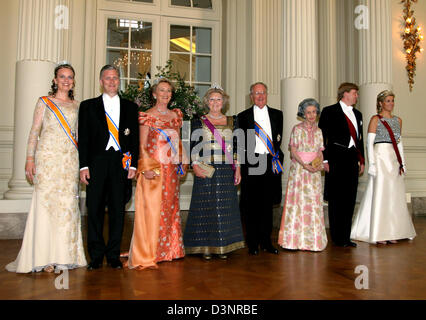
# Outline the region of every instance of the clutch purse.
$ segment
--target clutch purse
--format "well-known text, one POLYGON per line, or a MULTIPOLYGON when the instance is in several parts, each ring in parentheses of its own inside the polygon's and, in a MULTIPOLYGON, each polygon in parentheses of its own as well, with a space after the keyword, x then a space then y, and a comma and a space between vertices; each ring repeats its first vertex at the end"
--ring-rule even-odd
POLYGON ((206 172, 206 176, 211 179, 215 171, 215 168, 212 166, 203 162, 199 162, 198 164, 200 168, 204 170, 206 172))
POLYGON ((318 168, 321 167, 322 163, 322 162, 320 158, 321 157, 316 157, 311 163, 311 164, 314 168, 318 168))

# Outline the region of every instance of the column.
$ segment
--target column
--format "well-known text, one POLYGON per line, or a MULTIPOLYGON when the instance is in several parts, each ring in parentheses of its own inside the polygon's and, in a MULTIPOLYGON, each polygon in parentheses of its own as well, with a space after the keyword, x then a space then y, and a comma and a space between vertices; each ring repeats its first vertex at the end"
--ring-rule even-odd
POLYGON ((322 108, 336 103, 338 83, 337 82, 337 36, 336 31, 337 29, 336 0, 322 0, 318 8, 319 14, 319 91, 320 100, 319 102, 322 108))
MULTIPOLYGON (((301 121, 297 117, 297 111, 298 105, 304 98, 313 98, 318 99, 318 72, 317 9, 317 0, 283 0, 283 39, 282 58, 281 101, 282 108, 284 115, 284 129, 283 138, 281 146, 285 156, 285 169, 288 170, 290 163, 290 157, 288 148, 288 144, 291 131, 294 125, 301 121)), ((286 174, 284 178, 288 179, 286 174)))
POLYGON ((31 125, 34 110, 37 98, 48 93, 53 77, 53 71, 57 62, 64 60, 69 57, 68 25, 71 0, 20 0, 19 9, 19 19, 18 48, 16 67, 14 126, 14 144, 12 177, 9 183, 9 189, 4 195, 4 199, 30 199, 32 192, 32 186, 28 184, 24 173, 27 140, 31 125))
POLYGON ((253 15, 252 19, 253 21, 251 34, 252 38, 253 61, 252 66, 253 70, 252 83, 260 81, 264 82, 268 87, 268 104, 274 108, 281 109, 280 92, 281 65, 282 63, 281 50, 282 28, 282 0, 253 0, 253 15))
POLYGON ((366 136, 369 120, 372 115, 376 114, 376 100, 378 93, 384 90, 390 90, 392 87, 391 83, 392 79, 392 48, 391 5, 388 0, 363 0, 359 3, 368 9, 368 15, 369 19, 368 28, 358 30, 359 36, 359 64, 360 94, 359 105, 363 114, 364 124, 364 138, 366 136))

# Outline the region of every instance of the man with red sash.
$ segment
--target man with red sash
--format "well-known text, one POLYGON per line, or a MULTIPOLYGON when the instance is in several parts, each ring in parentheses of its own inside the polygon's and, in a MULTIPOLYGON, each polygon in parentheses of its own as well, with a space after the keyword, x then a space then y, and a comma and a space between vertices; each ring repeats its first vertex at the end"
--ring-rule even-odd
POLYGON ((284 156, 280 148, 283 129, 283 111, 271 108, 267 104, 267 86, 259 81, 250 87, 250 96, 253 103, 252 107, 238 114, 238 127, 243 130, 245 141, 241 167, 241 186, 240 209, 245 223, 246 239, 250 255, 258 255, 259 249, 278 255, 278 250, 271 244, 271 236, 273 224, 273 205, 281 203, 282 191, 281 180, 283 169, 282 165, 284 156))
POLYGON ((122 264, 119 260, 124 221, 125 205, 130 199, 132 190, 132 181, 136 173, 139 150, 139 129, 137 108, 136 104, 118 96, 119 85, 120 81, 118 68, 110 65, 105 65, 100 72, 100 84, 103 90, 103 95, 81 102, 79 112, 78 134, 80 169, 80 181, 86 185, 86 199, 88 214, 88 252, 91 258, 88 270, 101 268, 105 256, 110 267, 117 269, 122 268, 122 264), (109 234, 108 242, 105 246, 103 234, 105 207, 108 206, 109 234))
POLYGON ((355 206, 358 183, 358 177, 364 172, 364 153, 363 130, 362 116, 361 112, 354 108, 357 102, 359 89, 357 85, 352 83, 342 83, 338 90, 338 102, 334 105, 329 106, 324 108, 321 114, 319 122, 319 127, 322 131, 324 140, 324 168, 326 172, 325 177, 324 200, 328 201, 328 212, 330 231, 332 241, 335 245, 345 247, 356 247, 355 243, 350 241, 350 236, 352 219, 355 206))

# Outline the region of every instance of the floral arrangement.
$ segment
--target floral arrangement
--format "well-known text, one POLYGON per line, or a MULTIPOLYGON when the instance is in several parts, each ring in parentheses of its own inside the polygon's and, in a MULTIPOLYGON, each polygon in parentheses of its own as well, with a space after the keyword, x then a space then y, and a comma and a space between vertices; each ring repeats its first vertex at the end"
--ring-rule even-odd
MULTIPOLYGON (((182 112, 185 120, 190 120, 195 116, 199 116, 205 114, 207 110, 203 106, 202 100, 198 97, 197 92, 194 87, 187 84, 182 76, 177 72, 172 72, 172 61, 169 59, 164 67, 156 66, 158 72, 155 76, 155 78, 166 78, 172 82, 175 86, 175 90, 168 108, 172 109, 179 108, 182 112)), ((150 92, 151 84, 148 79, 144 79, 142 74, 139 74, 139 78, 138 85, 129 84, 124 91, 120 90, 120 95, 124 98, 135 102, 138 106, 139 111, 145 111, 149 109, 153 106, 152 104, 150 92)))

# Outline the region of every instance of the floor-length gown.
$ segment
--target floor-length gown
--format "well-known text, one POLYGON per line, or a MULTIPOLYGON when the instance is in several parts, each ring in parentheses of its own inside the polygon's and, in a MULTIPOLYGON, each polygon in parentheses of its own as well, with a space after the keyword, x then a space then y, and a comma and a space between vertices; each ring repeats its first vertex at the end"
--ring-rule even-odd
MULTIPOLYGON (((193 119, 191 126, 191 131, 202 130, 202 139, 197 145, 191 141, 192 150, 197 146, 203 146, 203 153, 197 155, 194 160, 201 161, 215 167, 215 172, 211 178, 200 178, 194 175, 194 181, 190 206, 184 234, 185 254, 225 254, 245 247, 237 193, 237 188, 234 184, 234 172, 222 149, 207 126, 199 119, 193 119)), ((227 117, 227 124, 215 126, 225 142, 231 157, 235 158, 237 150, 233 143, 234 117, 227 117)))
MULTIPOLYGON (((86 265, 81 228, 81 217, 79 207, 79 162, 77 149, 65 133, 53 112, 48 109, 39 98, 34 114, 34 119, 28 141, 27 157, 35 157, 36 176, 34 180, 34 188, 30 210, 28 214, 21 249, 16 260, 6 266, 7 271, 25 273, 42 270, 46 266, 52 265, 59 269, 72 269, 86 265)), ((61 110, 67 120, 72 132, 76 133, 79 103, 75 101, 67 103, 50 98, 61 110)))
POLYGON ((130 269, 157 268, 157 262, 168 261, 184 257, 184 249, 182 236, 179 197, 180 180, 177 170, 178 159, 173 155, 173 151, 162 133, 156 129, 160 129, 167 133, 177 152, 180 148, 180 141, 179 137, 183 119, 182 112, 178 109, 172 109, 178 117, 169 121, 164 121, 153 115, 141 111, 140 124, 149 127, 148 142, 146 149, 140 151, 140 155, 138 163, 138 175, 135 196, 135 214, 134 227, 127 264, 130 269), (145 178, 141 171, 159 170, 160 176, 150 180, 145 178))
MULTIPOLYGON (((399 174, 399 163, 388 132, 384 125, 378 120, 374 148, 374 153, 377 173, 375 177, 369 176, 367 187, 353 221, 351 231, 351 239, 372 243, 380 241, 394 240, 414 238, 416 234, 406 202, 406 198, 404 176, 399 174)), ((383 118, 390 125, 397 141, 400 137, 400 128, 398 117, 395 116, 391 118, 383 118)))
MULTIPOLYGON (((306 170, 293 158, 290 165, 288 181, 278 240, 278 244, 283 248, 296 250, 321 251, 327 246, 327 238, 324 221, 322 194, 321 172, 319 171, 312 173, 306 170)), ((321 131, 317 125, 310 127, 306 122, 302 122, 294 127, 291 134, 289 146, 296 148, 298 154, 305 163, 309 163, 316 158, 323 149, 323 139, 321 131)))

